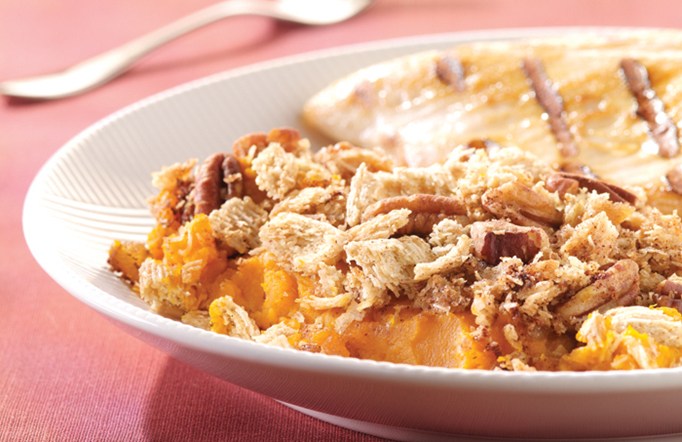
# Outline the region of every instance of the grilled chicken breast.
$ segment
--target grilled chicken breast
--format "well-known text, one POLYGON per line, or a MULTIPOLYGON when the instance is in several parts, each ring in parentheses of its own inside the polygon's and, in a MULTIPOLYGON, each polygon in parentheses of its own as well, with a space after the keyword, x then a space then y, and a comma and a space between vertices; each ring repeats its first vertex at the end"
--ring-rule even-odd
POLYGON ((644 31, 609 35, 585 35, 550 39, 463 44, 444 51, 429 51, 370 66, 334 83, 310 99, 304 107, 303 116, 307 123, 334 139, 350 141, 364 147, 380 146, 391 153, 397 161, 411 166, 426 165, 443 160, 454 146, 483 140, 503 146, 514 145, 532 152, 561 169, 593 173, 603 179, 626 185, 644 186, 652 202, 667 213, 682 206, 682 166, 675 168, 681 162, 679 125, 682 118, 682 33, 671 31, 644 31))

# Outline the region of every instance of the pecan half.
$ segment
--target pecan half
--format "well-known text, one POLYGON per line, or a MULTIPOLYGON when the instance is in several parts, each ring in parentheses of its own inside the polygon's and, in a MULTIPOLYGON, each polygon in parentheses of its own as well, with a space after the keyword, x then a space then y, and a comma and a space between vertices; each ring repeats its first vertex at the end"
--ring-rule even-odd
POLYGON ((657 288, 656 293, 653 298, 657 305, 661 306, 674 308, 681 312, 682 312, 682 278, 678 276, 674 275, 661 283, 657 288))
POLYGON ((614 202, 627 203, 633 205, 636 203, 637 199, 636 195, 620 187, 610 183, 583 175, 574 173, 560 172, 549 176, 546 182, 546 187, 550 192, 558 191, 562 197, 561 188, 567 189, 571 185, 568 180, 575 181, 579 187, 585 188, 590 191, 595 191, 598 193, 604 193, 608 194, 610 200, 614 202))
POLYGON ((279 143, 286 152, 295 152, 298 146, 298 142, 302 139, 300 132, 292 128, 275 128, 266 134, 261 132, 257 132, 240 137, 233 143, 232 150, 233 154, 238 158, 248 158, 253 159, 272 142, 279 143), (251 152, 252 146, 255 146, 255 151, 251 152))
POLYGON ((200 167, 196 179, 194 195, 195 214, 207 214, 220 206, 220 193, 222 178, 222 164, 225 158, 224 154, 220 153, 216 153, 205 160, 200 167))
POLYGON ((618 261, 609 268, 597 275, 596 280, 588 286, 580 290, 557 308, 556 313, 561 319, 568 320, 581 317, 600 307, 614 301, 619 305, 626 305, 631 303, 639 292, 639 267, 635 261, 628 259, 618 261))
POLYGON ((284 128, 275 128, 269 131, 267 138, 268 143, 273 143, 271 142, 279 143, 286 152, 292 153, 298 151, 298 143, 302 138, 300 132, 295 129, 282 127, 284 128))
POLYGON ((474 255, 490 265, 495 265, 499 263, 502 257, 517 257, 526 263, 532 260, 548 241, 547 235, 541 228, 520 226, 500 220, 474 222, 471 226, 470 234, 473 244, 474 255))
POLYGON ((483 194, 481 199, 483 207, 495 216, 502 218, 509 218, 513 223, 526 226, 548 226, 557 227, 563 222, 563 214, 555 206, 554 201, 548 196, 539 193, 527 186, 517 182, 509 182, 499 187, 489 189, 483 194))
POLYGON ((363 222, 378 215, 388 213, 394 210, 403 209, 410 209, 409 223, 396 232, 397 235, 424 235, 428 234, 432 231, 433 226, 445 218, 466 214, 466 210, 464 206, 457 198, 428 194, 413 194, 415 195, 389 197, 376 202, 367 207, 363 213, 362 218, 363 222))
POLYGON ((254 158, 261 151, 266 148, 268 144, 266 133, 253 133, 251 134, 245 135, 237 139, 232 146, 232 153, 238 158, 244 158, 248 157, 252 146, 255 146, 254 158))
POLYGON ((194 208, 194 214, 209 214, 214 210, 220 207, 223 202, 230 198, 242 196, 242 180, 241 167, 238 161, 231 154, 216 153, 205 160, 200 167, 197 174, 193 196, 194 208))

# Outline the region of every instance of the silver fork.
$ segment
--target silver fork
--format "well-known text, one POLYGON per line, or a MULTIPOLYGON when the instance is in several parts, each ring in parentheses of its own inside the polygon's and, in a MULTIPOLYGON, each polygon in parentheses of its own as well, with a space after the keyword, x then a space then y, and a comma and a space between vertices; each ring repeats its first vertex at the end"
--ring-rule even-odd
POLYGON ((373 0, 228 0, 207 7, 118 47, 83 61, 60 72, 0 82, 0 94, 8 96, 29 99, 56 99, 79 94, 92 89, 107 82, 129 69, 133 63, 149 52, 179 37, 204 26, 229 17, 240 15, 259 15, 305 25, 325 25, 337 23, 353 17, 368 7, 373 0))

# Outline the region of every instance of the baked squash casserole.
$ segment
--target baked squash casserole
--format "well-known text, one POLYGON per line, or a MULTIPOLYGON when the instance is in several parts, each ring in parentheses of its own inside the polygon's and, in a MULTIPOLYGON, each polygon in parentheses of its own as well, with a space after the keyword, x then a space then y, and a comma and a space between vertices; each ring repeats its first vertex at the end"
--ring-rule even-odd
POLYGON ((601 179, 585 167, 568 170, 554 167, 527 150, 477 139, 451 148, 442 162, 421 167, 396 166, 380 149, 364 149, 343 141, 317 150, 295 130, 284 128, 241 137, 229 152, 214 154, 200 163, 194 160, 172 165, 152 176, 158 192, 149 202, 157 224, 144 243, 117 241, 111 246, 109 263, 154 311, 187 324, 242 339, 299 350, 390 362, 473 369, 526 370, 609 370, 663 368, 681 365, 682 355, 682 253, 682 221, 676 213, 664 214, 652 205, 644 188, 601 179))

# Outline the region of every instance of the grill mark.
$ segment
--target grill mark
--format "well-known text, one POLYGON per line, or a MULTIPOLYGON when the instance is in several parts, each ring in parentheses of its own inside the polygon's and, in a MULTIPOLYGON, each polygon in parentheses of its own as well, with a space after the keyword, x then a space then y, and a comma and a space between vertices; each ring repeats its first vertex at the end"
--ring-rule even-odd
POLYGON ((453 87, 458 92, 462 92, 466 89, 464 69, 459 59, 451 55, 445 54, 436 60, 435 72, 438 79, 444 84, 453 87))
POLYGON ((665 110, 664 104, 652 88, 646 67, 634 59, 626 58, 621 61, 620 66, 631 94, 635 97, 638 105, 636 114, 647 123, 651 136, 659 148, 658 154, 664 158, 670 158, 676 156, 680 150, 677 127, 665 110))
POLYGON ((559 152, 564 157, 573 157, 578 155, 578 149, 569 130, 565 117, 565 111, 563 105, 563 100, 557 91, 553 83, 548 77, 542 63, 539 59, 525 58, 522 66, 525 74, 532 86, 536 99, 548 116, 548 121, 552 132, 559 144, 559 152))
POLYGON ((671 190, 676 193, 682 195, 682 162, 668 171, 666 175, 666 179, 671 190))

